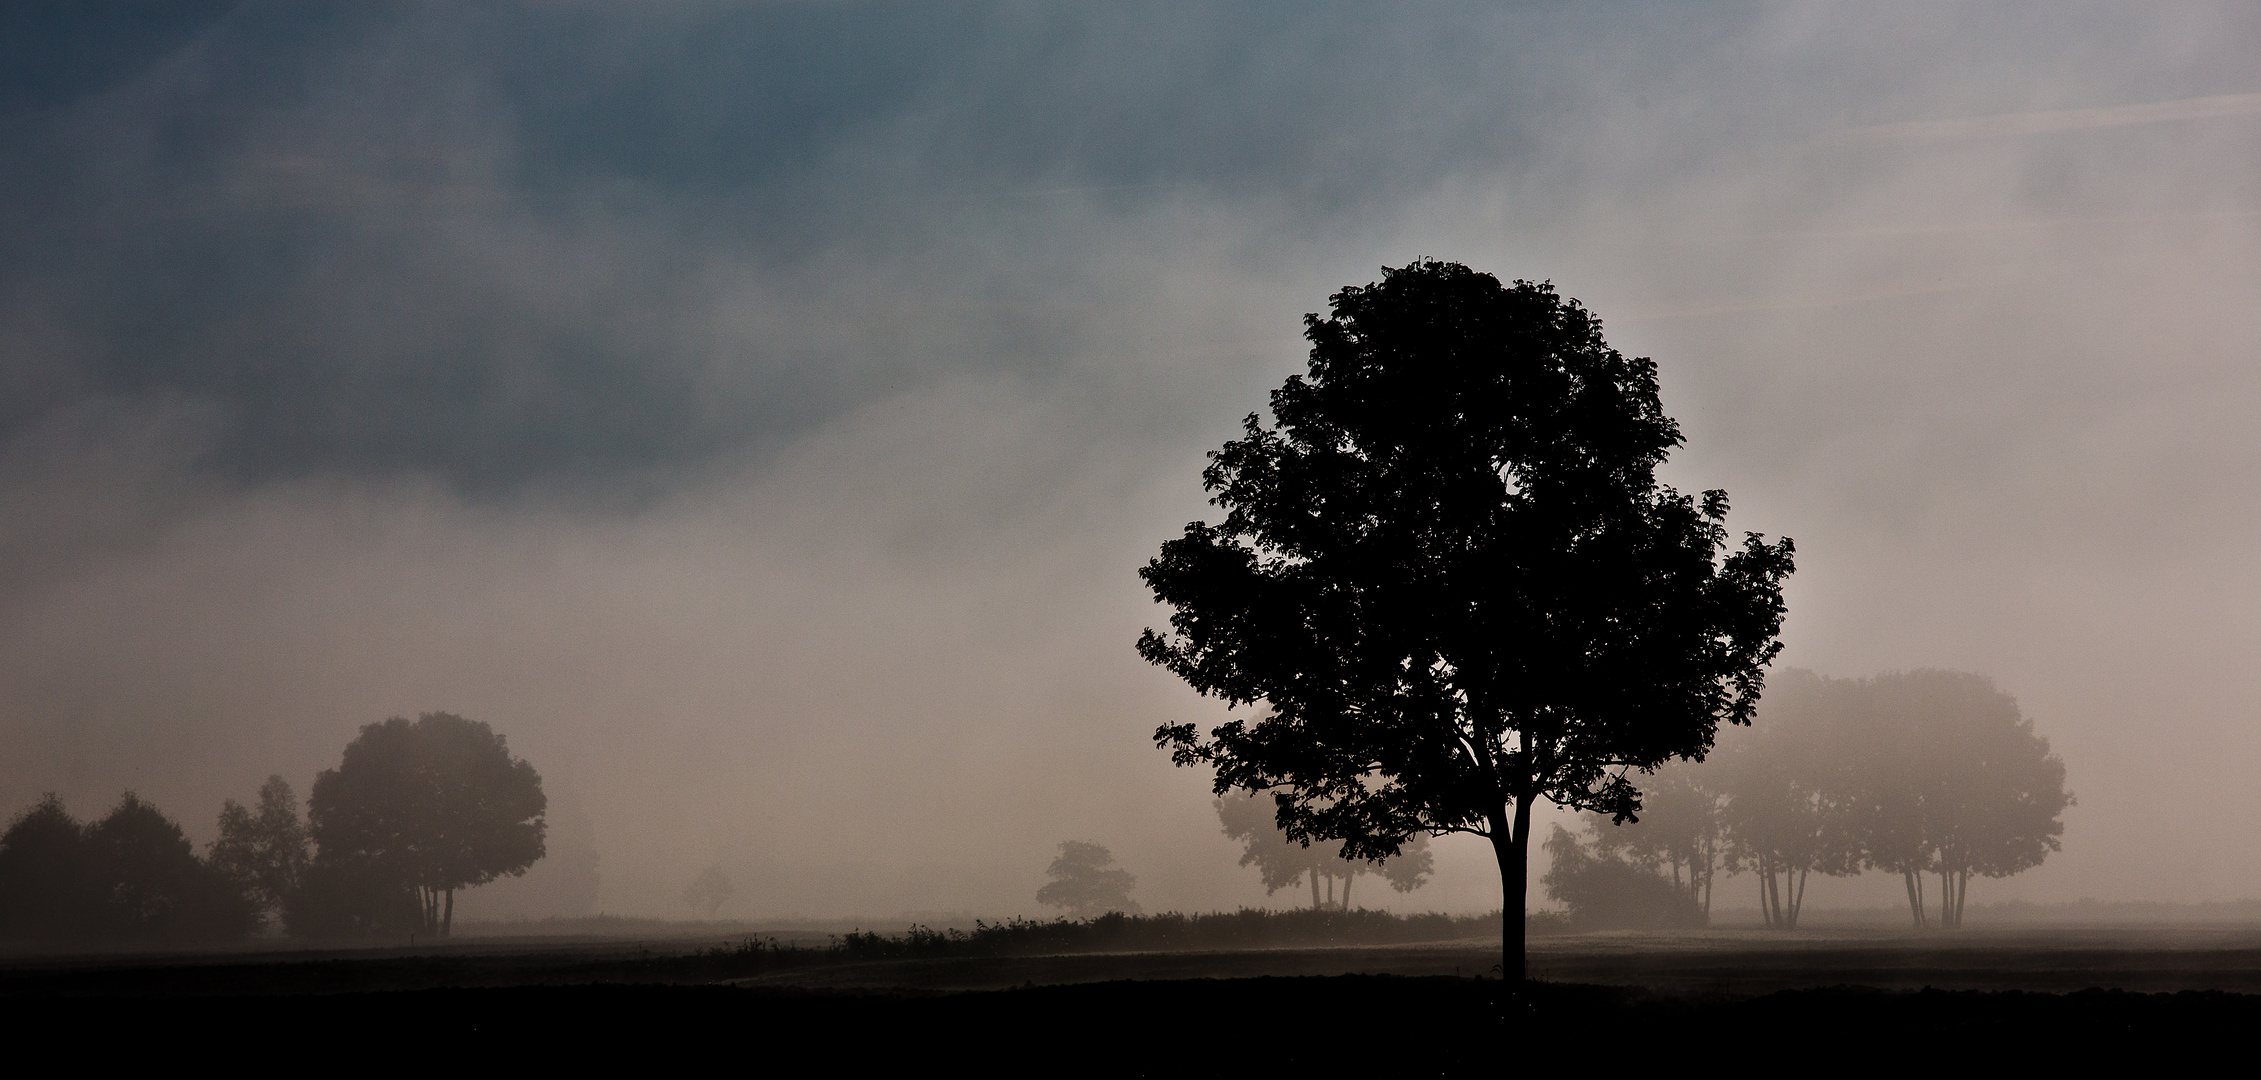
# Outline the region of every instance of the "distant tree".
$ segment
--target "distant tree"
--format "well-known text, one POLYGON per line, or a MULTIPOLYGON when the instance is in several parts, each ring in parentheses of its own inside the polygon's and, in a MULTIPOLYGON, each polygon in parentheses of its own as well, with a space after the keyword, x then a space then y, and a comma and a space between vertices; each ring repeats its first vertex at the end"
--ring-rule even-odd
POLYGON ((1379 874, 1399 893, 1409 892, 1425 883, 1433 869, 1433 858, 1426 834, 1411 836, 1398 857, 1380 866, 1370 861, 1345 859, 1329 847, 1291 841, 1277 825, 1271 802, 1254 796, 1227 795, 1214 801, 1226 835, 1244 845, 1239 865, 1256 867, 1269 895, 1309 879, 1314 911, 1326 907, 1349 911, 1351 884, 1357 876, 1379 874), (1321 892, 1322 879, 1325 883, 1325 900, 1321 892), (1342 885, 1337 899, 1336 881, 1342 885))
POLYGON ((179 825, 129 791, 109 814, 91 825, 80 826, 52 793, 17 818, 0 841, 0 936, 16 939, 74 941, 196 942, 242 937, 257 925, 256 905, 231 879, 197 858, 179 825))
POLYGON ((696 911, 703 909, 703 916, 710 919, 715 916, 721 905, 729 900, 734 893, 734 884, 719 865, 709 865, 684 889, 683 900, 696 911))
POLYGON ((0 839, 0 937, 9 940, 88 940, 99 935, 108 892, 93 862, 82 825, 71 816, 57 796, 51 792, 15 818, 0 839))
POLYGON ((291 786, 279 775, 271 775, 260 789, 256 812, 231 799, 225 801, 218 821, 219 837, 213 844, 208 857, 211 865, 234 881, 257 903, 263 921, 277 919, 297 887, 311 858, 310 839, 291 786))
POLYGON ((1682 761, 1660 768, 1645 785, 1639 819, 1618 822, 1605 815, 1587 815, 1587 826, 1596 852, 1666 876, 1709 919, 1714 878, 1724 858, 1723 796, 1712 787, 1704 767, 1682 761))
POLYGON ((1112 912, 1138 914, 1141 908, 1128 896, 1136 878, 1125 870, 1111 867, 1115 859, 1107 848, 1095 843, 1068 841, 1060 845, 1060 854, 1047 868, 1049 882, 1038 890, 1036 898, 1039 903, 1066 909, 1069 914, 1079 918, 1094 917, 1112 912))
POLYGON ((2075 802, 2065 787, 2065 767, 2011 697, 1982 674, 1919 669, 1860 680, 1828 680, 1848 712, 1859 716, 1844 756, 1863 763, 1851 785, 1855 824, 1867 866, 1902 875, 1916 927, 1935 921, 1925 913, 1925 874, 1939 878, 1936 925, 1945 930, 1960 927, 1970 877, 2005 877, 2040 864, 2049 852, 2060 850, 2061 814, 2075 802))
POLYGON ((108 889, 106 912, 109 937, 128 940, 179 941, 219 940, 244 936, 258 925, 257 904, 240 886, 218 870, 197 859, 181 827, 155 807, 128 791, 111 813, 87 828, 85 843, 93 865, 108 889))
POLYGON ((1470 832, 1492 843, 1503 886, 1503 970, 1521 982, 1532 812, 1540 801, 1632 819, 1641 794, 1625 773, 1707 753, 1719 724, 1748 722, 1775 654, 1793 546, 1747 534, 1739 550, 1728 540, 1724 491, 1689 497, 1659 483, 1654 472, 1683 438, 1660 404, 1656 365, 1609 348, 1597 317, 1542 283, 1502 283, 1462 265, 1423 260, 1331 297, 1332 315, 1306 317, 1310 367, 1271 395, 1272 427, 1249 415, 1243 436, 1212 453, 1203 483, 1227 514, 1221 524, 1193 523, 1140 572, 1158 601, 1174 606, 1168 635, 1147 630, 1138 648, 1201 693, 1263 710, 1201 734, 1193 723, 1161 726, 1155 737, 1179 765, 1212 767, 1218 794, 1242 788, 1285 796, 1281 822, 1294 840, 1339 840, 1344 856, 1393 857, 1414 833, 1470 832))
MULTIPOLYGON (((520 875, 543 855, 546 801, 538 774, 528 762, 510 756, 504 739, 485 724, 446 713, 426 713, 413 723, 399 717, 366 726, 346 748, 340 766, 317 776, 309 802, 310 832, 317 846, 325 887, 373 887, 386 879, 413 892, 420 907, 420 929, 445 936, 451 931, 454 891, 483 884, 501 875, 520 875)), ((373 910, 343 920, 350 924, 382 925, 373 910)), ((372 902, 388 908, 393 886, 384 886, 372 902)))
POLYGON ((1760 906, 1766 925, 1778 929, 1796 929, 1810 875, 1845 876, 1859 872, 1862 853, 1849 797, 1853 775, 1864 763, 1845 755, 1846 726, 1826 685, 1811 673, 1793 670, 1779 675, 1756 724, 1728 741, 1706 770, 1707 780, 1726 796, 1721 811, 1726 865, 1734 872, 1752 872, 1758 885, 1760 906))
POLYGON ((1644 866, 1616 855, 1592 850, 1572 832, 1557 823, 1544 846, 1552 865, 1541 879, 1549 898, 1565 904, 1571 927, 1582 930, 1627 929, 1644 930, 1682 929, 1703 926, 1708 918, 1684 887, 1666 878, 1653 867, 1644 866))

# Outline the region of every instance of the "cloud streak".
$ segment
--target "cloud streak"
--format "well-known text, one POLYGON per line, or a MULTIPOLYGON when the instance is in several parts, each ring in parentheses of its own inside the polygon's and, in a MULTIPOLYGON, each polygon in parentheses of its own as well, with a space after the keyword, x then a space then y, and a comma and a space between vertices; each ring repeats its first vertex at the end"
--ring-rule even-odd
POLYGON ((1907 121, 1849 129, 1834 136, 1847 142, 1917 143, 2014 138, 2145 124, 2261 115, 2261 93, 2243 93, 2109 107, 2028 112, 1928 121, 1907 121))

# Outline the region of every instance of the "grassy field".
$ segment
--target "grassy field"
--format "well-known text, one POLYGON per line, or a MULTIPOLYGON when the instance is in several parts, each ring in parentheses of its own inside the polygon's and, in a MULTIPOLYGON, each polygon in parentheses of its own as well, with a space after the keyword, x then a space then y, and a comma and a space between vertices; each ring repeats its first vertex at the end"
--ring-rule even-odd
POLYGON ((859 947, 836 935, 823 947, 700 933, 605 939, 540 935, 463 938, 435 947, 239 950, 223 953, 17 955, 0 961, 0 996, 14 1032, 137 1031, 161 1045, 196 1047, 248 1017, 289 1039, 322 1042, 388 1029, 409 1033, 389 1050, 520 1046, 532 1052, 620 1053, 715 1037, 814 1046, 869 1067, 965 1057, 1009 1073, 1080 1055, 1085 1075, 1246 1075, 1253 1062, 1319 1064, 1415 1075, 1461 1075, 1495 1070, 1501 1046, 1527 1058, 1583 1053, 1637 1031, 1650 1052, 1683 1039, 1711 1047, 1724 1033, 1764 1031, 1775 1049, 1869 1039, 1900 1026, 1968 1054, 2007 1053, 2041 1040, 2058 1049, 2124 1044, 2184 1051, 2261 1022, 2261 923, 2216 925, 2043 927, 1922 934, 1865 929, 1558 935, 1532 941, 1535 986, 1514 997, 1496 977, 1497 937, 1310 947, 1060 950, 980 944, 970 935, 877 935, 859 947))

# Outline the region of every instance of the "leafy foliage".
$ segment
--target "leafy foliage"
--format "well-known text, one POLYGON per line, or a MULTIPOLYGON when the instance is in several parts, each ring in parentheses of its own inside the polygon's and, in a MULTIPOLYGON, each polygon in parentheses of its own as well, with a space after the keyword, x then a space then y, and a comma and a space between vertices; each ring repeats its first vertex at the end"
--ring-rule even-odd
POLYGON ((1076 917, 1091 917, 1111 913, 1137 914, 1139 906, 1128 896, 1136 878, 1121 868, 1110 868, 1114 861, 1111 852, 1104 846, 1089 842, 1067 841, 1060 845, 1061 853, 1048 867, 1046 873, 1051 880, 1037 891, 1036 898, 1039 903, 1063 908, 1076 917))
POLYGON ((1669 880, 1708 920, 1713 882, 1723 860, 1724 826, 1720 796, 1701 765, 1678 761, 1656 771, 1645 785, 1642 810, 1638 818, 1618 821, 1599 815, 1588 815, 1586 826, 1596 855, 1625 862, 1669 880))
POLYGON ((271 775, 260 789, 256 813, 231 798, 225 801, 218 821, 219 835, 208 856, 212 866, 235 882, 256 904, 264 919, 277 919, 296 890, 310 860, 310 840, 291 786, 279 775, 271 775))
POLYGON ((1932 670, 1889 673, 1865 679, 1833 679, 1794 669, 1780 676, 1756 727, 1739 736, 1699 772, 1701 784, 1719 796, 1727 867, 1756 873, 1768 925, 1795 928, 1807 874, 1841 875, 1873 870, 1902 875, 1914 925, 1958 926, 1970 877, 2002 877, 2033 867, 2059 848, 2063 812, 2074 801, 2065 787, 2065 767, 2011 698, 1981 674, 1932 670), (1938 877, 1937 912, 1926 914, 1926 875, 1938 877))
POLYGON ((1708 922, 1706 914, 1686 890, 1653 869, 1612 854, 1592 851, 1577 836, 1558 824, 1544 846, 1551 857, 1551 867, 1542 880, 1549 897, 1567 905, 1570 928, 1583 931, 1616 929, 1659 930, 1701 927, 1708 922))
POLYGON ((412 723, 400 717, 366 726, 346 748, 340 766, 317 775, 309 803, 311 833, 318 847, 319 892, 345 902, 354 888, 369 887, 370 910, 327 916, 302 915, 325 925, 384 926, 395 886, 412 891, 422 907, 421 928, 445 935, 451 922, 453 891, 523 872, 544 854, 546 800, 533 765, 510 756, 504 739, 485 724, 447 713, 425 713, 412 723))
POLYGON ((5 834, 0 834, 0 935, 17 940, 87 940, 103 933, 101 910, 106 902, 107 888, 91 859, 85 843, 83 826, 69 814, 58 797, 51 793, 15 818, 5 834))
POLYGON ((108 816, 82 827, 52 793, 17 818, 0 838, 0 938, 56 941, 196 942, 238 938, 257 926, 256 904, 227 876, 198 858, 179 826, 159 810, 128 791, 108 816))
POLYGON ((1244 845, 1239 865, 1256 867, 1269 895, 1308 879, 1312 893, 1312 907, 1332 906, 1340 910, 1349 910, 1351 885, 1357 877, 1380 873, 1393 889, 1403 894, 1424 885, 1435 865, 1426 834, 1414 834, 1397 857, 1379 865, 1369 860, 1346 860, 1325 847, 1291 841, 1276 823, 1270 800, 1228 794, 1214 802, 1226 835, 1244 845), (1328 900, 1323 903, 1320 892, 1323 879, 1328 900), (1340 882, 1340 898, 1336 899, 1336 882, 1340 882))
MULTIPOLYGON (((1691 498, 1657 482, 1654 472, 1682 437, 1659 403, 1656 364, 1608 348, 1598 318, 1541 283, 1502 283, 1458 264, 1427 261, 1385 271, 1381 282, 1336 293, 1330 317, 1307 316, 1310 367, 1271 395, 1272 427, 1249 415, 1242 436, 1212 454, 1203 480, 1225 520, 1192 523, 1140 572, 1158 600, 1174 607, 1168 634, 1147 630, 1138 649, 1201 693, 1262 711, 1202 733, 1192 724, 1163 725, 1155 736, 1179 764, 1212 767, 1217 790, 1272 791, 1286 835, 1297 841, 1336 841, 1347 858, 1392 858, 1415 833, 1467 832, 1492 838, 1514 906, 1520 906, 1535 801, 1632 817, 1641 799, 1625 772, 1707 752, 1718 724, 1750 720, 1783 615, 1780 585, 1793 566, 1790 541, 1729 543, 1724 492, 1691 498)), ((1519 922, 1510 921, 1509 968, 1520 973, 1519 922)))

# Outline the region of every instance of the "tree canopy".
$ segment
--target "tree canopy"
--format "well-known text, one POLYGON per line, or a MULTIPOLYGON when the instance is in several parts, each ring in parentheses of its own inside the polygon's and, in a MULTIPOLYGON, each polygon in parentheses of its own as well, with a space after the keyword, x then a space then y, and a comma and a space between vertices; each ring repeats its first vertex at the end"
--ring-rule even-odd
POLYGON ((1720 799, 1699 767, 1689 762, 1675 762, 1657 770, 1644 786, 1639 819, 1619 821, 1603 815, 1590 815, 1586 821, 1596 854, 1602 858, 1619 860, 1665 879, 1703 920, 1709 920, 1714 879, 1723 859, 1720 799))
POLYGON ((1970 877, 2000 878, 2032 868, 2060 847, 2063 811, 2072 805, 2064 764, 2011 697, 1982 674, 1921 668, 1860 679, 1829 679, 1803 673, 1783 703, 1783 726, 1809 730, 1808 739, 1831 747, 1828 762, 1808 769, 1835 807, 1840 860, 1903 876, 1915 926, 1959 927, 1970 877), (1938 877, 1937 916, 1926 914, 1926 874, 1938 877))
POLYGON ((1113 866, 1114 858, 1106 846, 1082 841, 1067 841, 1060 844, 1060 853, 1047 868, 1048 881, 1035 895, 1039 903, 1062 908, 1077 918, 1090 918, 1114 912, 1137 914, 1141 908, 1128 896, 1136 878, 1127 871, 1113 866))
POLYGON ((208 856, 214 867, 234 880, 257 904, 264 918, 273 918, 281 912, 297 888, 310 858, 310 841, 292 787, 279 775, 271 775, 260 788, 256 812, 231 798, 224 801, 218 823, 219 835, 208 856))
POLYGON ((511 756, 504 739, 484 723, 437 711, 412 722, 398 717, 366 726, 345 749, 340 766, 317 775, 309 802, 310 831, 318 849, 315 879, 343 896, 376 897, 389 890, 406 888, 415 894, 424 930, 446 934, 451 928, 454 891, 523 872, 544 854, 546 799, 532 764, 511 756))
POLYGON ((1225 834, 1243 845, 1239 866, 1256 868, 1268 895, 1308 879, 1314 911, 1326 907, 1349 911, 1351 886, 1357 877, 1378 874, 1397 892, 1407 893, 1425 884, 1435 865, 1426 834, 1414 834, 1397 857, 1379 865, 1371 860, 1342 858, 1332 847, 1291 840, 1278 828, 1271 801, 1251 796, 1227 795, 1214 801, 1225 834))
POLYGON ((1861 679, 1830 678, 1793 668, 1775 676, 1756 724, 1725 737, 1708 762, 1660 770, 1638 823, 1589 822, 1597 851, 1659 872, 1686 864, 1707 881, 1715 865, 1753 876, 1765 924, 1786 930, 1797 927, 1807 880, 1814 873, 1838 877, 1873 870, 1902 876, 1914 926, 1959 927, 1970 877, 2004 877, 2035 866, 2059 847, 2063 811, 2074 803, 2065 786, 2065 766, 2010 697, 1982 674, 1936 670, 1894 672, 1861 679))
POLYGON ((728 901, 735 893, 735 884, 719 864, 711 864, 688 884, 682 894, 682 899, 695 911, 710 919, 714 918, 720 906, 728 901))
POLYGON ((1506 970, 1520 980, 1532 807, 1539 800, 1631 817, 1640 801, 1628 772, 1706 753, 1718 724, 1749 721, 1782 620, 1781 582, 1793 566, 1789 540, 1728 542, 1725 492, 1690 497, 1656 481, 1655 471, 1683 436, 1660 404, 1656 365, 1609 348, 1597 317, 1544 284, 1500 281, 1459 264, 1422 260, 1331 296, 1331 314, 1306 316, 1310 364, 1271 395, 1272 425, 1250 413, 1242 436, 1212 453, 1203 480, 1224 521, 1192 523, 1140 572, 1157 600, 1174 608, 1168 633, 1147 630, 1138 649, 1203 694, 1260 710, 1202 733, 1194 723, 1164 724, 1155 736, 1179 764, 1213 767, 1216 788, 1274 792, 1279 825, 1294 840, 1335 840, 1346 857, 1389 858, 1415 833, 1469 832, 1490 839, 1502 870, 1506 970))
POLYGON ((104 818, 81 826, 52 793, 16 818, 0 839, 0 938, 61 941, 191 942, 243 937, 258 924, 254 903, 229 877, 196 856, 180 826, 154 806, 128 791, 104 818))

